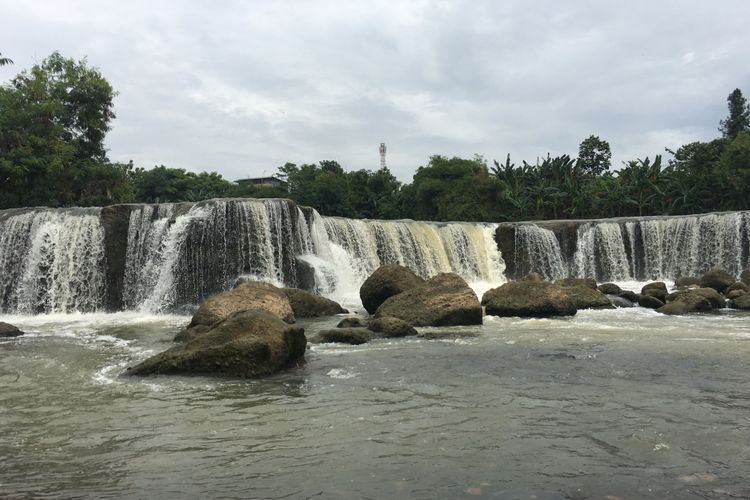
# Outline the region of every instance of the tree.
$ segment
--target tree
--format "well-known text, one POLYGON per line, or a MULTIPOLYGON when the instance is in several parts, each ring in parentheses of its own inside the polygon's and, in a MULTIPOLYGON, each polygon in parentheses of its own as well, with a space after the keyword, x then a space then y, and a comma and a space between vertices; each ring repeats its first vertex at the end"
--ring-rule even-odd
POLYGON ((727 98, 729 112, 729 116, 725 119, 720 121, 719 131, 721 131, 724 137, 730 140, 734 139, 741 131, 750 131, 750 108, 740 89, 735 89, 727 98))
MULTIPOLYGON (((0 198, 0 206, 39 205, 55 206, 87 203, 80 198, 82 192, 80 182, 87 172, 97 171, 97 177, 114 182, 125 182, 127 177, 116 172, 105 172, 101 169, 114 168, 107 160, 104 139, 114 117, 113 106, 114 90, 97 69, 88 67, 85 59, 77 62, 55 52, 39 64, 17 75, 9 84, 0 88, 0 188, 7 195, 0 198)), ((86 200, 101 200, 113 203, 120 201, 114 194, 128 191, 101 183, 92 183, 89 187, 99 186, 101 193, 86 192, 86 200)))
POLYGON ((577 161, 583 175, 598 176, 610 169, 611 163, 611 152, 609 143, 595 135, 591 135, 580 143, 578 157, 577 161))
POLYGON ((13 61, 10 59, 2 56, 2 53, 0 53, 0 67, 7 65, 13 64, 13 61))

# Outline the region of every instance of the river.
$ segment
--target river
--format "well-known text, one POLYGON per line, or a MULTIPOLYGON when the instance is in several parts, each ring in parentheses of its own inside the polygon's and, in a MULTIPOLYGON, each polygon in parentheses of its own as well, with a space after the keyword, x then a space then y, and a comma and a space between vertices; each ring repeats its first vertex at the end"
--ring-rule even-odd
MULTIPOLYGON (((131 312, 0 317, 30 333, 15 339, 0 339, 0 405, 3 431, 0 435, 0 496, 8 498, 262 498, 381 499, 489 498, 516 499, 750 498, 750 383, 750 314, 727 310, 715 314, 669 317, 641 308, 582 312, 570 319, 485 318, 484 326, 420 330, 421 337, 375 341, 362 346, 310 345, 304 366, 260 381, 170 376, 134 378, 120 376, 126 367, 170 346, 173 335, 189 320, 187 316, 149 315, 131 312)), ((339 318, 303 321, 308 337, 335 324, 339 318)))

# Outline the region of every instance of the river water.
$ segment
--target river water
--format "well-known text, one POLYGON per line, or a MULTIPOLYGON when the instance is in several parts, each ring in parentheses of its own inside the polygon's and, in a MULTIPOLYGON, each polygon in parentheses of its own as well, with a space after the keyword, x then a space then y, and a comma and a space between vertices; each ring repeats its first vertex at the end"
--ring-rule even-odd
MULTIPOLYGON (((422 337, 376 341, 363 346, 310 345, 304 366, 264 380, 215 379, 199 377, 120 377, 126 367, 170 346, 172 337, 189 319, 183 316, 146 316, 134 313, 0 317, 30 332, 26 337, 0 340, 0 493, 1 497, 226 498, 416 499, 459 498, 545 499, 580 498, 750 498, 750 315, 734 311, 684 317, 668 317, 640 308, 582 312, 570 319, 485 318, 484 326, 420 330, 422 337)), ((340 317, 303 322, 309 337, 322 328, 332 327, 340 317)))

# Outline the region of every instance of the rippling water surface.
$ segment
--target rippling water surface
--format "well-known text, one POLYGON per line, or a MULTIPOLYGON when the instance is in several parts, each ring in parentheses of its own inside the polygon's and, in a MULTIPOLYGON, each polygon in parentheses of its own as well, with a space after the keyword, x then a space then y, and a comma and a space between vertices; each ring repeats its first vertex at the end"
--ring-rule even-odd
MULTIPOLYGON (((125 368, 171 345, 171 338, 188 319, 180 316, 143 316, 132 313, 1 318, 31 333, 23 338, 0 340, 0 496, 18 497, 301 498, 341 499, 364 498, 491 498, 546 499, 569 498, 750 498, 750 315, 727 311, 720 314, 673 318, 640 309, 582 312, 570 320, 485 319, 484 327, 421 330, 421 338, 376 341, 366 346, 312 345, 305 366, 261 381, 182 377, 120 378, 125 368)), ((304 323, 308 334, 335 324, 339 317, 304 323)))

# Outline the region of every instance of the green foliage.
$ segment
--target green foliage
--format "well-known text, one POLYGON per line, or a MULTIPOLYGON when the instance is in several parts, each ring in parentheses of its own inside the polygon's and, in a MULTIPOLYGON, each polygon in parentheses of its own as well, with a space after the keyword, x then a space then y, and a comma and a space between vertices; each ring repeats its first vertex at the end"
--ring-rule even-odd
POLYGON ((719 129, 725 138, 732 140, 742 131, 750 131, 750 108, 740 89, 735 89, 727 98, 729 112, 729 116, 725 119, 720 121, 720 125, 719 129))
POLYGON ((0 53, 0 67, 7 65, 13 64, 13 61, 10 59, 2 56, 2 53, 0 53))
POLYGON ((578 165, 584 175, 591 175, 593 176, 600 175, 609 170, 611 163, 611 152, 609 143, 595 135, 591 135, 579 144, 578 165))

